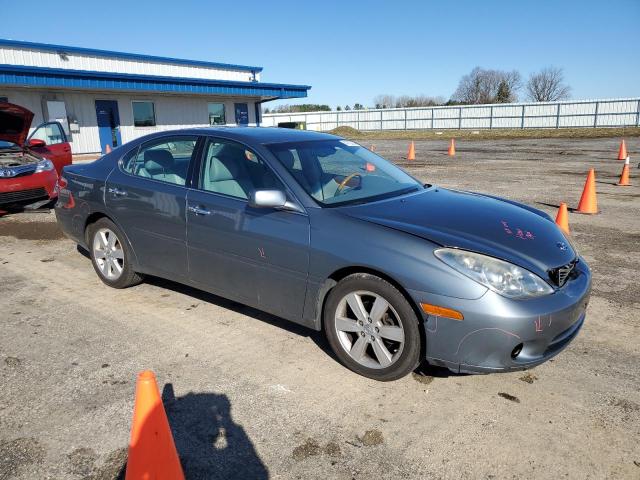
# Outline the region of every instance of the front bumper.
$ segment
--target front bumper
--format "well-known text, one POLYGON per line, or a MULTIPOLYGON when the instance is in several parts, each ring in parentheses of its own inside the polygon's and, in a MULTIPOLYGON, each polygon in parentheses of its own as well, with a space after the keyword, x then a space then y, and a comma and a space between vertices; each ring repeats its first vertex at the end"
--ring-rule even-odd
POLYGON ((426 357, 430 363, 446 367, 455 372, 480 373, 521 370, 527 369, 543 363, 559 353, 575 338, 583 325, 591 287, 591 272, 582 257, 571 274, 570 280, 554 294, 530 300, 511 300, 488 290, 480 299, 470 300, 453 298, 417 291, 409 292, 418 304, 424 302, 458 310, 463 313, 465 319, 460 321, 429 315, 423 315, 426 343, 426 357))
POLYGON ((58 176, 55 170, 41 172, 15 177, 0 179, 0 206, 4 207, 8 207, 31 204, 41 200, 54 199, 58 196, 56 188, 57 184, 58 176))

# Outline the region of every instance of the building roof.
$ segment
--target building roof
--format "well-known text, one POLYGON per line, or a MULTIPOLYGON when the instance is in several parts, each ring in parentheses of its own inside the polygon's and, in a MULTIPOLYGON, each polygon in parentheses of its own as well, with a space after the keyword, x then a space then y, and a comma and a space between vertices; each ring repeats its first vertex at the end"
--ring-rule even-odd
POLYGON ((51 88, 60 88, 110 91, 114 90, 125 91, 220 95, 232 95, 283 98, 293 98, 306 97, 310 86, 255 82, 187 78, 99 72, 19 66, 0 64, 0 85, 51 88))
POLYGON ((82 55, 117 58, 133 60, 157 62, 162 63, 171 63, 181 65, 210 67, 255 72, 260 72, 264 69, 262 67, 241 65, 213 62, 182 59, 167 57, 113 51, 71 46, 21 41, 5 39, 0 39, 0 46, 50 51, 58 53, 76 53, 82 55))

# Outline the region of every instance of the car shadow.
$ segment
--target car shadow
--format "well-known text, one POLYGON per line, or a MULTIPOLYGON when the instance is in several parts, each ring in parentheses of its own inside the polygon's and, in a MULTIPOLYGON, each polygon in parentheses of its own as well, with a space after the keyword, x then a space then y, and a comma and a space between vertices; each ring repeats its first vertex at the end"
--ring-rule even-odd
POLYGON ((186 295, 201 301, 215 305, 269 324, 294 334, 308 338, 332 358, 337 360, 322 333, 301 325, 262 311, 199 289, 169 280, 158 277, 150 276, 145 276, 145 283, 186 295))
MULTIPOLYGON (((147 275, 145 279, 145 283, 161 288, 192 297, 197 300, 215 305, 269 324, 294 334, 309 338, 319 348, 333 360, 340 363, 322 331, 316 331, 312 329, 259 310, 196 288, 159 277, 147 275)), ((413 372, 419 375, 441 378, 452 376, 463 376, 466 374, 457 374, 443 367, 430 365, 424 360, 413 372)), ((91 254, 78 244, 77 251, 89 260, 91 254)))

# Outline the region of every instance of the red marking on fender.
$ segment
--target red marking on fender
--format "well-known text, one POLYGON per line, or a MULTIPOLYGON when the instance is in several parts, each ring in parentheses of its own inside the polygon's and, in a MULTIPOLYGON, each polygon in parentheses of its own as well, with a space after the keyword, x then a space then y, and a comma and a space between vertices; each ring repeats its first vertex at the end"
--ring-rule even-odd
POLYGON ((535 327, 535 331, 538 332, 542 332, 543 330, 542 326, 541 317, 538 317, 538 319, 534 321, 535 327))

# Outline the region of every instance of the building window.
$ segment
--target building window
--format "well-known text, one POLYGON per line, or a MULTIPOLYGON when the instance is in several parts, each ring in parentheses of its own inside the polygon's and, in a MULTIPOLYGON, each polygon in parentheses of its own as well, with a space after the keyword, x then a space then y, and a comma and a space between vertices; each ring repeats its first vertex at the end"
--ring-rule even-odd
POLYGON ((225 110, 225 105, 222 103, 209 103, 208 106, 209 121, 210 125, 226 125, 225 110))
POLYGON ((154 103, 149 101, 133 101, 132 103, 134 123, 134 127, 143 127, 156 126, 155 110, 154 103))

